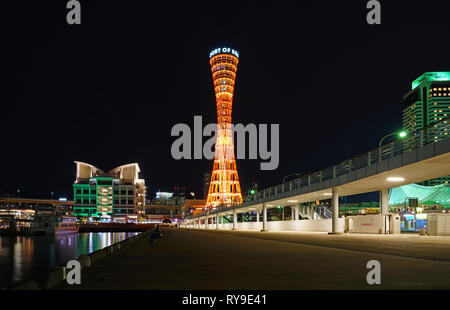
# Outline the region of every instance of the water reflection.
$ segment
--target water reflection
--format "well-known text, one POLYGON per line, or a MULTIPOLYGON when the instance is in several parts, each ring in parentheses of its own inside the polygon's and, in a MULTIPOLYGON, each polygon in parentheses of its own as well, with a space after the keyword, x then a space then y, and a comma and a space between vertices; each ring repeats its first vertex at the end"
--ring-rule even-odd
POLYGON ((55 236, 18 236, 0 237, 0 288, 8 287, 14 284, 22 282, 57 266, 63 266, 68 261, 81 255, 88 254, 137 234, 138 233, 113 233, 101 232, 99 233, 83 233, 55 236))

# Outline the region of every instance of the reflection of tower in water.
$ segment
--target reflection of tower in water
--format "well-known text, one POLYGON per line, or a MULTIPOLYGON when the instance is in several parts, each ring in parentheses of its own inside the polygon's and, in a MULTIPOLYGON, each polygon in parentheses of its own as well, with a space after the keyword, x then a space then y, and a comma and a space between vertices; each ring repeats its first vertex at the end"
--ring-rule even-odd
POLYGON ((230 207, 242 203, 242 198, 239 180, 235 162, 232 126, 232 104, 235 82, 238 60, 238 52, 229 48, 221 48, 212 51, 210 55, 210 62, 214 85, 217 111, 217 132, 215 148, 215 155, 212 174, 207 199, 207 207, 216 208, 220 206, 230 207))

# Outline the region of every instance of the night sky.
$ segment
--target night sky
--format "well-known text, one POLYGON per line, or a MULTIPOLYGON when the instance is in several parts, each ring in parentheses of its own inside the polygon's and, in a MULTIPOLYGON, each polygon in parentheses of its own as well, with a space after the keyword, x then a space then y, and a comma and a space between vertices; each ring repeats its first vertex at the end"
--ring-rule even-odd
POLYGON ((0 127, 2 138, 0 188, 14 193, 17 189, 36 197, 50 197, 50 192, 72 198, 72 186, 75 176, 75 160, 87 162, 105 170, 131 162, 139 163, 151 195, 156 190, 170 190, 177 185, 201 195, 203 173, 212 169, 212 160, 173 160, 169 150, 175 138, 170 135, 171 127, 178 123, 193 125, 193 115, 202 115, 205 123, 216 122, 215 100, 208 53, 216 47, 229 46, 240 51, 232 118, 235 123, 280 124, 280 165, 276 171, 259 171, 260 160, 238 160, 237 165, 243 191, 255 180, 261 188, 277 184, 289 173, 310 173, 376 148, 379 138, 402 127, 402 96, 411 89, 411 82, 425 71, 450 71, 450 25, 448 1, 382 1, 382 25, 368 25, 366 21, 366 1, 297 1, 293 2, 231 1, 187 2, 157 1, 105 1, 81 0, 82 25, 66 24, 66 0, 16 1, 15 6, 3 11, 9 26, 3 28, 13 55, 6 60, 12 68, 8 98, 3 99, 0 127))

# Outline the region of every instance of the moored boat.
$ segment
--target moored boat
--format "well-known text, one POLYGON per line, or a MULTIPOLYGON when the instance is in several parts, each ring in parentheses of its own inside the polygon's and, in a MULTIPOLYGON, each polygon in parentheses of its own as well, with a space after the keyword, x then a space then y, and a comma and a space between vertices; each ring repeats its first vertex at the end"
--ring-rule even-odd
POLYGON ((66 234, 77 233, 79 228, 76 221, 76 217, 66 216, 58 217, 52 213, 37 213, 31 225, 30 230, 31 234, 36 235, 57 235, 66 234))
POLYGON ((79 227, 76 221, 76 217, 68 216, 64 216, 60 218, 59 219, 58 224, 55 228, 55 235, 68 234, 77 233, 79 229, 79 227))

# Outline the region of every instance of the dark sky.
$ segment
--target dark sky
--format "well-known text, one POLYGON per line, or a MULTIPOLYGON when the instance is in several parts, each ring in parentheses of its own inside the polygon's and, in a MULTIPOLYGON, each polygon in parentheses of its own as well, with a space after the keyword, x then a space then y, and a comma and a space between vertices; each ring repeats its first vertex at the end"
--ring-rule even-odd
POLYGON ((82 25, 66 24, 66 0, 42 1, 17 1, 14 7, 4 11, 9 25, 3 29, 12 43, 12 57, 7 61, 12 68, 12 87, 5 91, 12 96, 2 102, 0 129, 2 136, 0 187, 10 191, 20 190, 36 196, 71 195, 75 172, 74 160, 85 161, 105 170, 130 162, 138 162, 151 192, 169 189, 176 185, 188 186, 191 191, 201 193, 202 173, 212 168, 212 162, 205 160, 173 160, 169 150, 175 138, 170 136, 171 127, 178 123, 193 124, 193 115, 202 115, 205 122, 216 122, 215 102, 208 53, 215 47, 229 46, 239 50, 240 55, 233 108, 234 123, 280 124, 280 165, 276 171, 259 171, 260 160, 237 160, 238 170, 244 191, 255 180, 262 188, 277 184, 289 173, 307 173, 324 168, 375 148, 383 135, 401 128, 402 96, 409 91, 413 80, 426 71, 448 71, 450 67, 450 25, 448 1, 382 1, 382 25, 366 24, 366 1, 297 1, 293 2, 231 1, 187 2, 157 1, 106 1, 82 0, 82 25))

